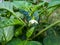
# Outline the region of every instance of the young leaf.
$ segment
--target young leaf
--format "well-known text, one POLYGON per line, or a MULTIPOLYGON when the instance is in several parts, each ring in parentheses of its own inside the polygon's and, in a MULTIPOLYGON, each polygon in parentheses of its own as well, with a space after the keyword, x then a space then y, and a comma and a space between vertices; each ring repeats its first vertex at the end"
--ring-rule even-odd
POLYGON ((34 27, 33 27, 29 29, 26 34, 27 38, 29 38, 32 34, 34 31, 34 27))

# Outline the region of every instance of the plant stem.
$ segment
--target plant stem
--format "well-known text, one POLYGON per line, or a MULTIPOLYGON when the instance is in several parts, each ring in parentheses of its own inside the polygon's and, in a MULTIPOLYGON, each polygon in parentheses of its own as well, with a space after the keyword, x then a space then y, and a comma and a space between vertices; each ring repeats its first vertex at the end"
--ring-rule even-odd
POLYGON ((32 39, 38 36, 45 31, 46 31, 53 26, 59 23, 60 23, 60 20, 57 21, 51 24, 47 27, 38 32, 33 38, 30 39, 32 39))

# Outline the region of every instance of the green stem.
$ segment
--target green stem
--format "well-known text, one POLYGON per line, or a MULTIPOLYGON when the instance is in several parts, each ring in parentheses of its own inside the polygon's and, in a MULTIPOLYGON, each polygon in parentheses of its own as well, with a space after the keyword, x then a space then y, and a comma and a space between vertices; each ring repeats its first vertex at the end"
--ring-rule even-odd
POLYGON ((57 21, 53 23, 44 29, 43 29, 36 34, 32 39, 38 36, 42 33, 46 31, 53 26, 59 23, 60 23, 60 19, 59 21, 57 21))

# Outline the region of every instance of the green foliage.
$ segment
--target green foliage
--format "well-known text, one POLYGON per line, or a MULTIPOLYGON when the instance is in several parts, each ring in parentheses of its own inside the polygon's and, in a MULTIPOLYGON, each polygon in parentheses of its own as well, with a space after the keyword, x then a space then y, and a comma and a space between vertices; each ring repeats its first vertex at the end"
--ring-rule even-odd
POLYGON ((9 27, 1 28, 0 30, 0 34, 1 38, 0 36, 0 42, 6 41, 7 42, 11 40, 14 34, 13 31, 14 33, 13 26, 7 26, 9 27))
POLYGON ((60 44, 59 41, 60 43, 60 38, 56 36, 53 35, 51 36, 52 35, 48 36, 44 39, 44 45, 60 45, 60 44), (52 39, 52 37, 53 37, 53 38, 52 39))
POLYGON ((32 28, 28 30, 26 34, 27 38, 29 38, 32 34, 34 31, 34 27, 32 27, 32 28))
POLYGON ((13 40, 9 43, 6 45, 40 45, 42 44, 36 41, 27 41, 25 40, 23 41, 19 39, 15 39, 13 40))
POLYGON ((54 2, 50 2, 48 6, 48 7, 59 6, 60 5, 60 1, 52 1, 54 2))
POLYGON ((60 32, 60 10, 59 12, 60 6, 60 1, 59 0, 55 0, 48 2, 46 0, 42 1, 43 0, 39 1, 41 0, 9 0, 11 1, 6 0, 2 2, 0 2, 0 41, 1 45, 60 45, 60 34, 59 36, 60 32), (47 2, 44 2, 45 1, 47 2))

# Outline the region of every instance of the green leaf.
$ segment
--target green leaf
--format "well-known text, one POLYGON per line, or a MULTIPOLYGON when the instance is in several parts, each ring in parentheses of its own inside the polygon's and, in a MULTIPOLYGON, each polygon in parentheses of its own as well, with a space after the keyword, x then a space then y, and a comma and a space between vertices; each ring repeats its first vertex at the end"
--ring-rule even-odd
POLYGON ((11 19, 4 17, 0 17, 0 42, 5 41, 7 42, 11 40, 14 34, 14 28, 13 30, 14 27, 13 26, 18 24, 22 24, 18 19, 14 19, 13 17, 13 16, 9 18, 11 19))
POLYGON ((16 12, 17 17, 20 17, 22 20, 24 17, 24 15, 19 12, 16 12))
POLYGON ((23 40, 23 41, 19 39, 15 39, 13 40, 6 45, 43 45, 39 42, 35 41, 29 41, 23 40))
POLYGON ((4 3, 0 3, 0 7, 1 11, 3 9, 5 9, 13 14, 13 17, 15 17, 15 18, 9 17, 11 18, 1 17, 0 15, 0 41, 2 42, 3 41, 7 42, 12 39, 12 38, 14 34, 13 33, 13 25, 19 24, 23 24, 21 25, 25 24, 21 19, 21 18, 16 16, 15 12, 13 12, 13 5, 9 2, 2 2, 4 3), (10 27, 11 25, 12 27, 10 27))
POLYGON ((8 9, 12 11, 13 11, 13 4, 12 6, 11 2, 7 2, 5 1, 1 3, 0 4, 0 9, 8 9))
POLYGON ((20 26, 22 27, 17 28, 15 32, 15 35, 16 37, 22 34, 22 30, 24 26, 20 26))
POLYGON ((56 1, 60 1, 60 0, 51 0, 51 2, 56 1))
POLYGON ((43 41, 44 43, 44 45, 60 45, 60 37, 58 36, 53 35, 53 33, 51 32, 47 32, 50 33, 43 41), (52 33, 52 34, 51 35, 51 33, 52 33))
POLYGON ((32 35, 34 31, 34 27, 33 27, 29 29, 26 34, 27 38, 28 38, 32 35))
POLYGON ((7 45, 18 45, 23 42, 19 39, 13 39, 13 40, 6 44, 7 45))
POLYGON ((44 40, 44 45, 60 45, 60 40, 59 42, 60 39, 53 38, 49 38, 49 37, 44 40))
POLYGON ((23 24, 25 24, 21 18, 16 16, 15 12, 13 10, 13 6, 11 2, 2 2, 4 3, 0 3, 0 9, 5 9, 12 13, 14 17, 15 17, 23 24))
POLYGON ((29 9, 32 5, 32 4, 26 1, 15 1, 11 3, 15 6, 13 7, 15 7, 19 9, 28 10, 29 10, 29 9))
POLYGON ((42 44, 36 41, 28 41, 26 45, 42 45, 42 44))
POLYGON ((0 22, 0 28, 2 28, 15 25, 17 24, 21 24, 19 25, 23 24, 17 19, 12 18, 8 19, 8 18, 1 17, 0 22))
POLYGON ((49 3, 48 6, 48 7, 59 6, 60 5, 60 1, 53 1, 49 3))
POLYGON ((14 34, 13 31, 14 33, 13 28, 14 30, 13 26, 7 26, 9 27, 1 28, 0 29, 0 42, 4 41, 7 42, 11 40, 14 34))

